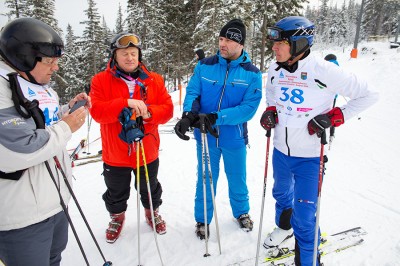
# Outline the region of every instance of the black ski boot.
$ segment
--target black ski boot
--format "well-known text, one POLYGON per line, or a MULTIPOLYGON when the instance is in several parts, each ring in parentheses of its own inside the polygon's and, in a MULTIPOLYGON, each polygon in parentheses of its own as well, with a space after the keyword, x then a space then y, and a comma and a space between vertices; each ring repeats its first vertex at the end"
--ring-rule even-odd
POLYGON ((237 220, 239 224, 242 229, 243 230, 247 232, 252 231, 253 227, 253 221, 251 219, 249 214, 241 214, 237 219, 237 220))
MULTIPOLYGON (((205 224, 203 223, 197 222, 196 224, 196 228, 195 232, 197 236, 200 240, 202 240, 206 238, 205 231, 205 224)), ((209 230, 209 224, 207 227, 207 231, 208 239, 210 235, 209 230)))

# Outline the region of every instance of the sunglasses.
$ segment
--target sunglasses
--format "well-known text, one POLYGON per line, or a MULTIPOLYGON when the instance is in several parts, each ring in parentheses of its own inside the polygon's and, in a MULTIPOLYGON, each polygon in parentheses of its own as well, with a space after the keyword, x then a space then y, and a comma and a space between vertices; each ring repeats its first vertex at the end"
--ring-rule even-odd
POLYGON ((115 43, 115 46, 118 48, 126 48, 130 46, 128 45, 140 46, 141 44, 140 38, 137 36, 133 34, 128 34, 130 35, 124 35, 117 39, 115 43))

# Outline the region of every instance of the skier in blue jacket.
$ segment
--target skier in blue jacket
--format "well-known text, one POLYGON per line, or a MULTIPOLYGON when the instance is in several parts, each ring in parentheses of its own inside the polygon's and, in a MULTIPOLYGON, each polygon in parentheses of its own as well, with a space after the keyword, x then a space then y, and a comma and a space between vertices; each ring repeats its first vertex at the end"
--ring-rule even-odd
MULTIPOLYGON (((216 55, 201 60, 195 68, 194 73, 187 87, 184 103, 182 119, 175 125, 175 132, 181 139, 190 140, 185 134, 190 127, 199 127, 199 113, 206 114, 205 122, 210 130, 207 136, 209 146, 210 162, 214 188, 215 193, 219 176, 220 159, 223 158, 224 166, 228 182, 230 202, 233 214, 242 229, 246 231, 251 231, 253 227, 253 222, 248 214, 250 209, 248 191, 246 180, 246 146, 248 142, 248 134, 247 123, 255 114, 262 96, 262 79, 260 70, 251 63, 249 56, 243 49, 246 36, 245 24, 239 19, 233 19, 222 28, 219 35, 219 50, 216 55)), ((204 205, 202 179, 202 151, 201 134, 198 128, 194 128, 194 135, 197 143, 198 173, 194 210, 196 223, 196 234, 201 239, 205 239, 205 221, 209 225, 213 217, 213 207, 209 182, 208 171, 205 170, 207 183, 206 188, 207 222, 204 217, 204 205)))

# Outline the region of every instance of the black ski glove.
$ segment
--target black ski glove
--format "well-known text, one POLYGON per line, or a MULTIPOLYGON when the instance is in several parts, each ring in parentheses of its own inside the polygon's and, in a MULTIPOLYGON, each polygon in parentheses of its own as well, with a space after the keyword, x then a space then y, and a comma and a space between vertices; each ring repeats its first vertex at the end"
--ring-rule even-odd
POLYGON ((321 137, 326 128, 328 128, 332 125, 330 117, 326 114, 320 114, 322 115, 318 115, 309 121, 308 126, 308 130, 310 135, 312 135, 316 133, 319 138, 321 137))
POLYGON ((200 132, 205 133, 209 132, 210 134, 216 138, 218 138, 218 133, 214 127, 213 129, 213 125, 215 125, 217 118, 218 120, 218 115, 215 113, 211 113, 209 114, 199 114, 199 119, 198 121, 194 123, 193 127, 199 128, 200 130, 200 132))
POLYGON ((270 129, 275 127, 276 124, 278 124, 278 118, 277 111, 275 106, 270 106, 268 107, 267 107, 262 116, 260 120, 260 123, 262 127, 266 130, 270 130, 270 129))
POLYGON ((189 140, 190 138, 189 136, 185 135, 189 128, 189 127, 193 126, 193 125, 199 118, 197 114, 193 114, 192 112, 184 112, 180 121, 175 125, 174 130, 178 137, 184 140, 189 140))

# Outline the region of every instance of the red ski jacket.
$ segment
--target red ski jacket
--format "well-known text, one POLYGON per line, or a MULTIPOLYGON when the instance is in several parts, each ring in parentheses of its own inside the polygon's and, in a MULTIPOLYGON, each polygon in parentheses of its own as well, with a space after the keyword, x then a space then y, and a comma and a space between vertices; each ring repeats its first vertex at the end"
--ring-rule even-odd
MULTIPOLYGON (((90 112, 94 120, 100 124, 102 143, 102 156, 105 163, 112 166, 137 168, 135 142, 129 155, 128 144, 122 141, 117 135, 121 132, 122 126, 117 118, 124 107, 128 107, 127 101, 130 97, 127 84, 120 78, 114 67, 110 67, 110 60, 106 70, 95 75, 92 80, 90 94, 92 105, 90 112)), ((135 89, 132 99, 142 99, 146 104, 151 115, 149 119, 144 120, 145 135, 143 142, 147 164, 157 159, 159 155, 159 149, 160 139, 158 131, 158 124, 164 124, 173 117, 173 104, 170 96, 165 88, 163 78, 157 73, 148 71, 144 65, 140 63, 141 72, 137 81, 145 85, 140 87, 137 83, 135 89)), ((140 167, 143 163, 142 153, 140 150, 140 167)))

